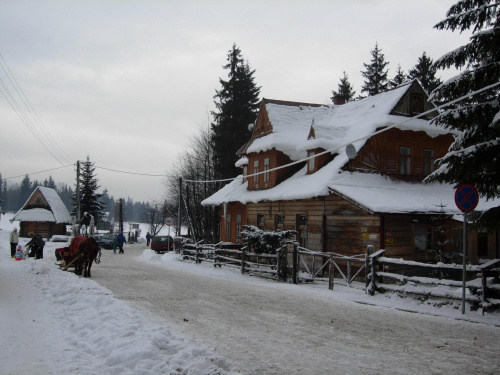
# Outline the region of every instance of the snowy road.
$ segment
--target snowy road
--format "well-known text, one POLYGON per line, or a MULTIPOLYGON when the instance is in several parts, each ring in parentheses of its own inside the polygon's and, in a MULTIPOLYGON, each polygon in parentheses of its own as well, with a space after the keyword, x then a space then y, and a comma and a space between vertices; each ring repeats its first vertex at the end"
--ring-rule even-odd
MULTIPOLYGON (((232 281, 222 277, 225 271, 221 269, 221 277, 192 273, 185 269, 144 262, 139 259, 145 246, 126 246, 124 255, 113 255, 112 251, 104 250, 101 264, 94 266, 92 279, 112 291, 119 298, 130 302, 157 323, 164 323, 189 336, 199 343, 230 361, 233 370, 239 370, 248 375, 269 374, 498 374, 500 363, 498 352, 500 337, 500 327, 406 312, 334 299, 335 291, 331 292, 332 298, 325 298, 325 292, 318 293, 308 287, 277 283, 245 276, 232 281)), ((190 269, 200 266, 192 265, 190 269)))

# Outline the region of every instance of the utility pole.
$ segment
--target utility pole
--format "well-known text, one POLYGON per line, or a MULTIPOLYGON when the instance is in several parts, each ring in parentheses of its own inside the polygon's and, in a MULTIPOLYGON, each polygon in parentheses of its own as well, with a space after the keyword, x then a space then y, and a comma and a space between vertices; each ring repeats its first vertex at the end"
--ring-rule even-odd
POLYGON ((119 203, 119 231, 122 232, 123 232, 123 200, 124 199, 120 198, 119 203))
POLYGON ((78 233, 79 236, 80 231, 81 214, 80 209, 80 161, 77 161, 77 177, 76 175, 77 183, 76 191, 77 201, 76 214, 77 216, 76 221, 77 219, 78 233))
POLYGON ((179 177, 179 188, 178 207, 177 226, 177 236, 180 236, 181 234, 181 211, 182 191, 182 177, 179 177))

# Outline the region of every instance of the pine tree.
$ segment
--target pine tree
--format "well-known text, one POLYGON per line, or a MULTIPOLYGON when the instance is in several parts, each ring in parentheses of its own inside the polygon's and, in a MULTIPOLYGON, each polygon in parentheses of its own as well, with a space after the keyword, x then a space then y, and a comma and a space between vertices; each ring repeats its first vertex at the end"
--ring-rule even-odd
POLYGON ((218 178, 228 178, 235 177, 240 171, 234 165, 237 160, 236 152, 249 139, 251 132, 248 126, 255 122, 259 105, 260 88, 255 85, 253 76, 256 71, 250 69, 249 64, 244 62, 239 48, 234 44, 227 56, 228 64, 222 67, 228 70, 229 81, 219 80, 222 88, 216 91, 214 98, 217 111, 212 113, 214 120, 212 124, 212 141, 215 157, 215 169, 218 178))
POLYGON ((369 96, 377 95, 378 94, 387 91, 389 84, 387 76, 388 74, 388 70, 384 70, 388 64, 385 60, 384 54, 382 54, 382 50, 378 48, 378 43, 376 43, 375 48, 371 51, 372 59, 370 64, 363 64, 366 70, 360 72, 365 79, 364 83, 361 90, 363 92, 367 92, 369 96))
POLYGON ((109 192, 108 189, 104 189, 102 195, 101 200, 103 204, 103 210, 110 213, 109 219, 111 219, 113 215, 114 205, 115 205, 114 198, 109 196, 109 192))
POLYGON ((17 209, 20 209, 31 195, 34 189, 33 184, 30 179, 28 174, 26 174, 20 184, 19 194, 18 196, 19 198, 17 206, 17 209))
MULTIPOLYGON (((82 162, 80 174, 80 204, 81 224, 89 225, 91 218, 83 216, 85 212, 91 214, 94 218, 95 223, 101 222, 102 218, 103 204, 100 200, 102 194, 98 194, 97 192, 100 187, 98 184, 98 180, 95 175, 95 169, 94 164, 90 161, 90 157, 88 155, 86 161, 82 162)), ((73 196, 73 206, 72 215, 76 215, 77 203, 76 191, 73 196)))
POLYGON ((4 200, 4 187, 2 175, 0 172, 0 205, 2 200, 3 202, 4 200))
POLYGON ((57 189, 56 189, 61 199, 65 205, 68 210, 68 211, 72 210, 73 204, 73 195, 74 193, 72 189, 67 185, 62 183, 58 185, 57 189))
POLYGON ((414 68, 410 69, 408 73, 409 80, 418 79, 422 86, 429 94, 443 82, 440 79, 435 77, 437 69, 433 64, 433 60, 426 55, 426 52, 423 52, 422 56, 418 58, 418 61, 414 68))
POLYGON ((332 95, 331 99, 333 102, 334 98, 334 97, 339 96, 339 95, 344 97, 346 102, 352 101, 356 93, 353 89, 353 88, 348 79, 348 76, 344 70, 343 75, 343 77, 339 79, 341 80, 340 81, 338 85, 338 91, 333 91, 332 89, 332 95))
POLYGON ((50 174, 49 179, 45 179, 42 186, 50 188, 55 189, 56 187, 55 181, 53 179, 51 175, 50 174))
POLYGON ((407 76, 406 76, 404 72, 401 68, 400 64, 398 64, 395 77, 390 81, 390 84, 391 88, 394 88, 399 86, 407 82, 408 82, 407 76))
MULTIPOLYGON (((431 95, 431 99, 441 102, 448 102, 467 95, 466 98, 449 107, 434 119, 435 123, 459 132, 448 152, 439 162, 439 167, 427 180, 458 184, 467 182, 475 185, 481 197, 491 199, 500 197, 500 119, 499 102, 500 90, 499 85, 469 97, 470 92, 481 90, 500 81, 500 6, 496 0, 464 0, 453 5, 447 13, 447 18, 436 25, 436 29, 445 29, 462 31, 472 29, 473 35, 469 38, 469 43, 456 49, 437 60, 434 65, 436 68, 443 69, 453 66, 462 72, 437 88, 431 95)), ((481 216, 481 222, 486 225, 499 223, 500 205, 481 216)))

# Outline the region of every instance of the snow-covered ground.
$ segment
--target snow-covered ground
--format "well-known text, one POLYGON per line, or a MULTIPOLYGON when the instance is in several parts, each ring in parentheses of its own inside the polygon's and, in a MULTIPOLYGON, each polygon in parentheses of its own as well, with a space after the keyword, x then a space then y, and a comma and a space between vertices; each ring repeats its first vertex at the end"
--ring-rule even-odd
MULTIPOLYGON (((10 232, 17 223, 9 223, 7 214, 0 221, 0 335, 0 374, 230 374, 240 373, 230 369, 230 360, 212 352, 172 325, 163 324, 164 320, 153 318, 116 297, 112 292, 91 279, 85 279, 68 272, 61 271, 55 264, 54 249, 65 244, 48 242, 45 248, 43 260, 28 259, 19 262, 11 258, 8 237, 10 232)), ((456 321, 463 320, 488 324, 497 336, 500 317, 498 312, 485 314, 467 309, 466 314, 462 315, 458 303, 440 307, 406 298, 387 295, 366 296, 363 291, 336 285, 334 292, 330 291, 323 285, 307 285, 300 288, 310 288, 310 292, 340 301, 355 301, 380 310, 380 306, 425 314, 441 316, 456 321)), ((237 270, 225 269, 216 269, 210 264, 195 264, 176 261, 178 256, 174 254, 158 255, 148 249, 138 251, 137 260, 155 267, 163 267, 231 281, 260 284, 273 282, 273 288, 282 288, 283 294, 295 286, 241 275, 237 270)), ((98 265, 93 267, 93 273, 100 271, 98 265)), ((19 243, 24 245, 28 239, 22 238, 19 243)))

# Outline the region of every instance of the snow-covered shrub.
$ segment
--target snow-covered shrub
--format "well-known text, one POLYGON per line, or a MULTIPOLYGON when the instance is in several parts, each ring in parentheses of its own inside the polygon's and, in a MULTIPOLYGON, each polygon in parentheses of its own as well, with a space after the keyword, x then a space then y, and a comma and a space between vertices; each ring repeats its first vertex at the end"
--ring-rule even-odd
POLYGON ((266 232, 254 226, 244 225, 243 227, 244 229, 241 233, 243 240, 248 246, 253 248, 256 253, 276 253, 276 251, 283 243, 287 239, 289 239, 296 235, 297 232, 293 230, 280 231, 272 232, 266 232))

